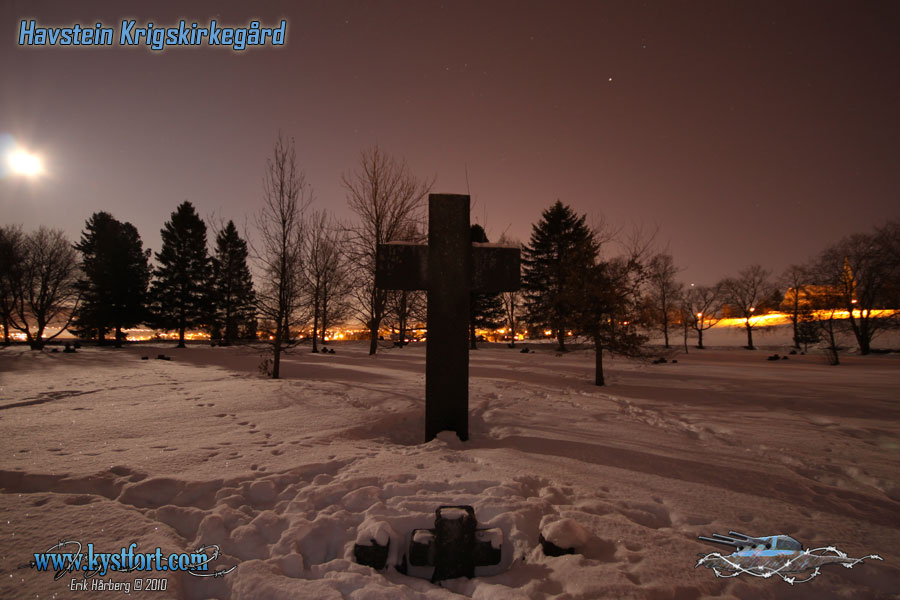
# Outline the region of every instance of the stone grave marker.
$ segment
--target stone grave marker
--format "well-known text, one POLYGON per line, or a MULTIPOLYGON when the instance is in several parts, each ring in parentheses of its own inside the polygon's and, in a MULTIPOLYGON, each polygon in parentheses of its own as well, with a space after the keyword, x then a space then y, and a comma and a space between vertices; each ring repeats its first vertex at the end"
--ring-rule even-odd
POLYGON ((426 408, 426 424, 425 441, 431 441, 440 431, 453 430, 462 441, 468 440, 468 329, 471 292, 490 293, 519 289, 520 256, 518 248, 489 244, 472 243, 470 231, 470 200, 468 195, 430 194, 429 202, 428 245, 399 242, 378 245, 376 253, 376 285, 383 289, 410 290, 427 290, 426 408))

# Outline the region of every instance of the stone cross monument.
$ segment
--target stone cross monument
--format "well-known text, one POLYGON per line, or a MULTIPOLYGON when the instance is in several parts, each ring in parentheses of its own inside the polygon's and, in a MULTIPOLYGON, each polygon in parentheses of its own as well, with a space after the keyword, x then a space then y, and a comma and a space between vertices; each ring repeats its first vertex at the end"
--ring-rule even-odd
POLYGON ((429 198, 428 245, 399 242, 378 245, 376 260, 376 286, 383 289, 427 290, 426 413, 425 441, 431 441, 440 431, 453 430, 462 441, 468 440, 468 327, 470 316, 470 296, 471 292, 488 293, 517 290, 519 286, 520 259, 518 248, 471 242, 469 195, 431 194, 429 198))

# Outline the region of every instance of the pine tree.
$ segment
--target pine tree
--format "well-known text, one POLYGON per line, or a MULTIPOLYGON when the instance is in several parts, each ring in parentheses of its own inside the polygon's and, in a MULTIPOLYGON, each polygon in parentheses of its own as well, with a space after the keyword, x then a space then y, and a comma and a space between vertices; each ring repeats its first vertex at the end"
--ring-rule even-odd
POLYGON ((580 279, 593 262, 597 249, 592 232, 586 224, 584 214, 580 217, 569 207, 559 201, 543 212, 541 221, 534 225, 529 244, 523 248, 523 280, 525 291, 525 304, 531 326, 550 329, 555 333, 560 350, 565 350, 565 334, 572 325, 572 313, 579 300, 579 293, 582 283, 580 279))
POLYGON ((213 329, 218 334, 212 337, 221 339, 222 343, 229 345, 247 333, 240 330, 255 317, 254 303, 255 299, 251 274, 247 262, 248 254, 247 243, 239 235, 233 221, 229 221, 224 229, 219 232, 216 238, 216 251, 212 260, 213 280, 212 284, 213 298, 213 329))
MULTIPOLYGON (((472 292, 470 296, 470 349, 477 349, 476 328, 496 328, 502 323, 505 317, 504 305, 501 293, 478 293, 472 292)), ((481 225, 473 224, 471 228, 471 241, 475 243, 487 243, 489 239, 481 225)))
POLYGON ((190 327, 202 326, 209 317, 209 284, 211 271, 206 242, 206 227, 190 202, 184 201, 176 210, 161 231, 162 249, 154 255, 159 265, 154 271, 155 278, 152 286, 153 308, 157 326, 167 329, 177 329, 179 333, 179 348, 184 348, 185 330, 190 327))
POLYGON ((142 322, 146 316, 147 289, 150 277, 149 250, 145 251, 140 236, 132 224, 119 222, 108 212, 96 212, 86 221, 81 240, 75 247, 82 255, 81 265, 82 276, 76 284, 82 298, 75 320, 78 334, 97 338, 104 344, 106 332, 114 329, 116 346, 120 346, 123 338, 122 328, 132 327, 142 322))

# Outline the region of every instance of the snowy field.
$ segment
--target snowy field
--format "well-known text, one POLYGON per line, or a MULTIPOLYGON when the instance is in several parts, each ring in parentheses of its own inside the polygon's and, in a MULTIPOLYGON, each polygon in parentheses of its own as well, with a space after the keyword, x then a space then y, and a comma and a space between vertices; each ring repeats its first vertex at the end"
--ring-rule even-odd
MULTIPOLYGON (((607 359, 608 387, 592 386, 593 354, 583 350, 559 356, 546 345, 527 355, 496 344, 471 353, 470 441, 464 444, 449 435, 424 445, 424 346, 417 345, 366 356, 365 343, 339 344, 335 355, 312 355, 306 348, 286 358, 281 381, 264 380, 256 369, 261 359, 248 348, 137 346, 121 350, 85 348, 74 354, 35 353, 19 346, 0 350, 0 483, 3 520, 0 598, 86 598, 93 597, 306 599, 573 598, 695 599, 700 598, 900 598, 900 354, 844 356, 841 367, 829 367, 818 353, 767 362, 772 351, 784 352, 784 336, 759 336, 760 351, 739 350, 742 333, 730 331, 704 336, 711 349, 675 355, 678 363, 656 364, 607 359), (445 581, 441 587, 388 569, 379 573, 351 560, 358 531, 388 523, 394 561, 412 528, 433 526, 435 508, 443 504, 471 504, 481 525, 501 528, 504 535, 502 572, 486 577, 445 581), (16 568, 62 539, 73 539, 110 553, 135 542, 139 550, 190 551, 203 544, 218 544, 224 553, 215 566, 238 568, 220 579, 168 573, 166 592, 72 592, 70 576, 16 568), (881 555, 850 570, 831 564, 812 582, 791 586, 779 579, 717 579, 710 569, 694 568, 698 555, 718 549, 695 538, 731 530, 753 535, 790 534, 809 547, 834 545, 852 556, 881 555), (542 527, 576 539, 581 554, 545 558, 537 540, 542 527)), ((134 581, 135 575, 117 573, 103 579, 134 581)))

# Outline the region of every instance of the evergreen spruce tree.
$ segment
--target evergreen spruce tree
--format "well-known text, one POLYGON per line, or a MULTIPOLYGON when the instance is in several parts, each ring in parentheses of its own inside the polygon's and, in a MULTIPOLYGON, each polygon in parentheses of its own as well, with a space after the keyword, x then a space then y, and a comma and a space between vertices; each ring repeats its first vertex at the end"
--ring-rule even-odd
POLYGON ((212 260, 213 270, 213 281, 212 285, 213 295, 214 329, 223 343, 229 345, 246 333, 241 331, 255 316, 254 304, 255 300, 251 275, 247 262, 248 254, 247 243, 239 235, 233 221, 229 221, 224 229, 216 236, 216 251, 212 260))
POLYGON ((146 317, 147 289, 150 277, 149 250, 145 251, 140 236, 132 224, 120 222, 107 212, 96 212, 88 219, 80 241, 74 246, 82 255, 81 266, 82 276, 76 284, 82 298, 74 321, 77 334, 88 337, 96 337, 103 345, 107 332, 113 330, 116 347, 121 345, 124 336, 122 329, 142 323, 146 317))
POLYGON ((549 329, 554 332, 561 350, 565 350, 565 338, 567 330, 573 327, 572 313, 578 305, 583 274, 591 267, 597 252, 597 247, 592 231, 585 223, 585 215, 579 216, 569 207, 558 201, 543 213, 540 222, 534 225, 529 244, 523 248, 523 281, 525 304, 531 328, 549 329))
MULTIPOLYGON (((470 296, 470 349, 477 349, 476 328, 488 328, 492 329, 498 327, 503 323, 505 316, 505 311, 501 293, 473 293, 470 296)), ((475 224, 471 226, 471 242, 485 243, 489 241, 484 230, 481 225, 475 224)))
POLYGON ((155 256, 159 266, 154 270, 155 279, 152 286, 153 308, 156 324, 159 328, 179 330, 179 348, 184 348, 185 329, 206 325, 209 318, 210 292, 209 287, 211 271, 206 242, 206 226, 190 202, 185 201, 172 213, 170 221, 166 222, 161 232, 162 248, 155 256))

